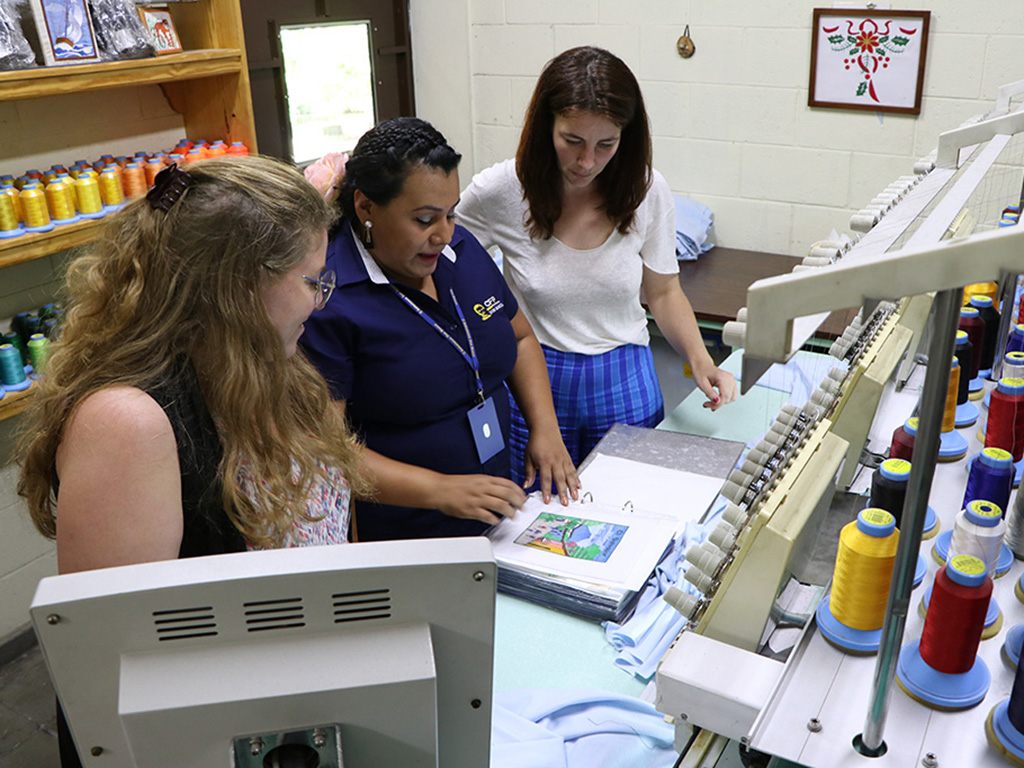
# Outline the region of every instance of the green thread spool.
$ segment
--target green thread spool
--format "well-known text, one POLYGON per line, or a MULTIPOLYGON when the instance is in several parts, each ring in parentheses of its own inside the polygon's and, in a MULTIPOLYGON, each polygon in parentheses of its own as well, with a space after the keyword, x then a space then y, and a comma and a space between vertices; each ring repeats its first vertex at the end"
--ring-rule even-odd
POLYGON ((26 379, 24 368, 19 351, 10 344, 4 344, 0 346, 0 382, 6 387, 15 387, 24 383, 26 379))
POLYGON ((43 373, 50 353, 50 342, 43 333, 33 333, 27 344, 30 361, 32 365, 34 373, 38 375, 43 373))
POLYGON ((12 345, 20 355, 22 367, 27 364, 27 351, 18 333, 13 330, 3 334, 0 345, 12 345))

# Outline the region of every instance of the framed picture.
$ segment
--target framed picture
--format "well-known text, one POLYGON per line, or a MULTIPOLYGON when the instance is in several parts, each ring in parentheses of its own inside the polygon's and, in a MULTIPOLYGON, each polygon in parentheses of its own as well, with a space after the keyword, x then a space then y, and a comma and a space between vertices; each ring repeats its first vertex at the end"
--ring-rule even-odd
POLYGON ((49 66, 94 62, 99 62, 99 56, 89 11, 85 0, 31 0, 31 6, 45 63, 49 66))
POLYGON ((158 55, 182 51, 182 46, 167 6, 150 6, 148 7, 139 7, 138 11, 144 25, 152 40, 158 55))
POLYGON ((930 11, 906 11, 816 8, 813 12, 813 25, 808 106, 914 114, 920 114, 930 15, 930 11))

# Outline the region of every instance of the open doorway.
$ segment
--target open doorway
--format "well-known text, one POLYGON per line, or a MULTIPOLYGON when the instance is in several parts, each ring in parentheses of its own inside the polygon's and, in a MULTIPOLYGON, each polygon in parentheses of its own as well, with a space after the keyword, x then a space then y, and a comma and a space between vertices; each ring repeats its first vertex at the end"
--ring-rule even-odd
POLYGON ((412 70, 407 5, 401 0, 248 0, 241 4, 257 137, 260 152, 303 165, 329 151, 349 151, 361 134, 381 120, 413 113, 412 70))

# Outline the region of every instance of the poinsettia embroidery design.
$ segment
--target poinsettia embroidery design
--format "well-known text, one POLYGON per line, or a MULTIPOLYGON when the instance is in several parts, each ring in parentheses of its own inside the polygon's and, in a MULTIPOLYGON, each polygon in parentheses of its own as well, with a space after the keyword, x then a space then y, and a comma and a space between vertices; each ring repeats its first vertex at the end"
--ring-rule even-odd
POLYGON ((896 27, 897 33, 891 33, 892 20, 886 20, 882 26, 872 19, 866 17, 856 28, 853 20, 846 20, 846 32, 841 32, 842 24, 831 27, 822 26, 832 51, 843 54, 845 69, 859 68, 864 78, 856 87, 856 96, 860 97, 866 95, 877 103, 881 103, 876 88, 879 77, 890 64, 892 55, 903 54, 920 28, 896 27))

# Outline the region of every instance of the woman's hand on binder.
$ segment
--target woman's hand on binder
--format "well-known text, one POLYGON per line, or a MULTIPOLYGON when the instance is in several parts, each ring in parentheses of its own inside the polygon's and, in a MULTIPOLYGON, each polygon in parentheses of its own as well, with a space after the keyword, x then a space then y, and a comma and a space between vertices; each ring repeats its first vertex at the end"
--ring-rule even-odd
POLYGON ((526 493, 509 479, 481 474, 472 475, 441 475, 435 489, 435 496, 429 505, 448 515, 459 518, 474 519, 493 525, 499 523, 502 517, 513 517, 526 501, 526 493))

